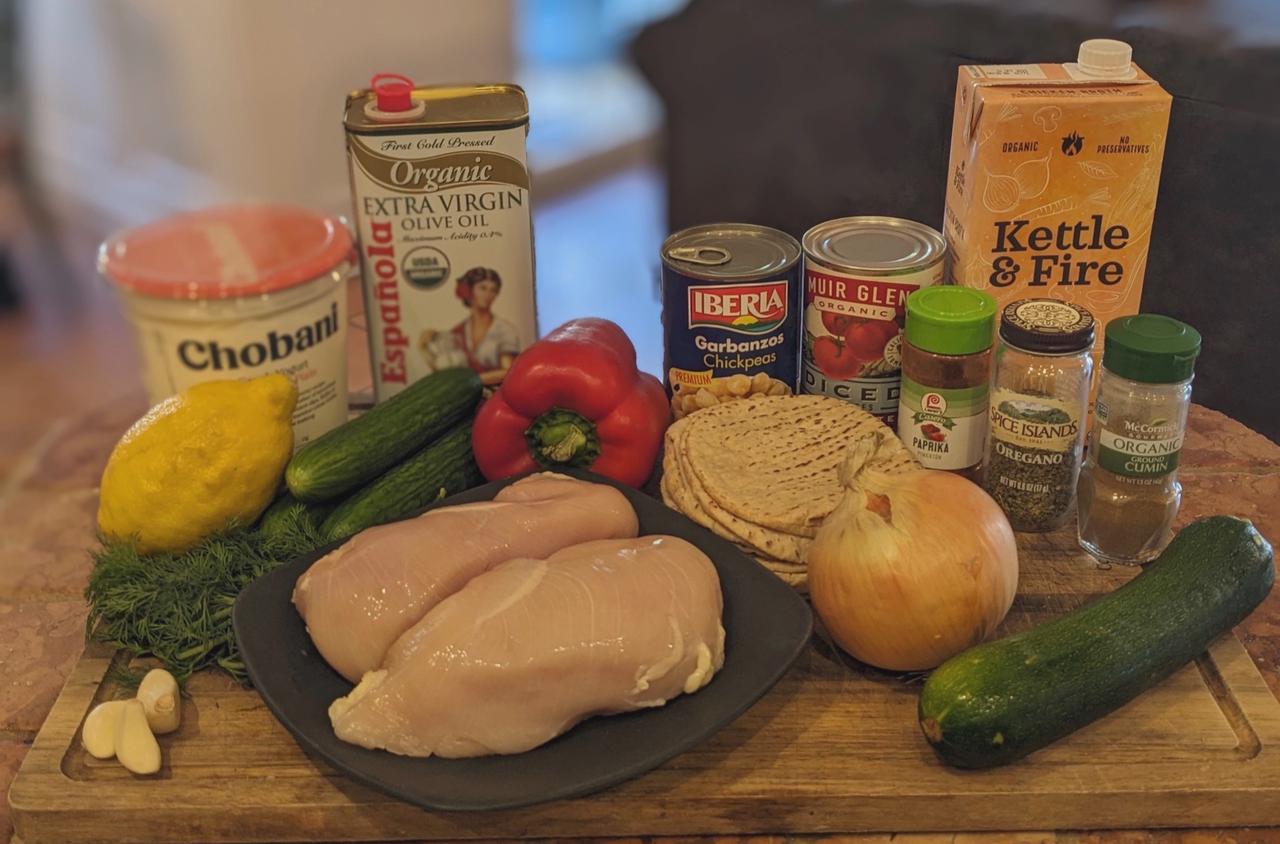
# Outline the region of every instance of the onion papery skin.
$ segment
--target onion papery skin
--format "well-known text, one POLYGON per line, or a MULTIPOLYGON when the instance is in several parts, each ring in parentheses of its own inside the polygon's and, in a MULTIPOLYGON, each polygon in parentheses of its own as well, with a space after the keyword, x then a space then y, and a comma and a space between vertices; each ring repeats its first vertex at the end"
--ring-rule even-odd
POLYGON ((815 609, 836 644, 860 661, 894 672, 928 670, 992 635, 1011 607, 1018 583, 1017 549, 1013 532, 999 506, 979 486, 948 472, 926 470, 897 474, 855 469, 846 472, 846 496, 823 524, 808 554, 810 595, 815 609))

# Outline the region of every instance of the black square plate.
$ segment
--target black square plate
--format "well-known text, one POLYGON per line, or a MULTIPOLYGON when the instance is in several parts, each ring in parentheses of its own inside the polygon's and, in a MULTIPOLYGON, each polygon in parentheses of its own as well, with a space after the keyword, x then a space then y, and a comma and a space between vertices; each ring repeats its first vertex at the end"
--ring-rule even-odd
MULTIPOLYGON (((295 560, 258 579, 243 591, 234 607, 234 629, 249 676, 269 708, 305 750, 354 779, 418 806, 440 810, 493 810, 588 794, 647 772, 716 733, 741 715, 779 680, 803 650, 811 634, 812 616, 806 602, 783 582, 727 542, 642 493, 587 472, 569 471, 572 476, 617 486, 634 506, 642 534, 669 534, 688 540, 707 554, 717 568, 724 598, 725 658, 723 668, 706 687, 692 695, 682 695, 659 708, 587 720, 551 742, 521 754, 463 759, 415 758, 362 748, 336 739, 326 712, 330 703, 353 688, 318 655, 290 599, 296 579, 333 545, 295 560)), ((489 500, 513 478, 458 494, 433 506, 489 500)))

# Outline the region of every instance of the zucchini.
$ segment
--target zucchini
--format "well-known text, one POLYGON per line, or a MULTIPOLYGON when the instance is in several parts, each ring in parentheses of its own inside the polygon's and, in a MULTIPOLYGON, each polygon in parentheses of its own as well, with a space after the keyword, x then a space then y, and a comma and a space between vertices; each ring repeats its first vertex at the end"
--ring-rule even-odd
POLYGON ((1271 547, 1248 521, 1226 516, 1199 519, 1182 530, 1161 554, 1136 577, 1112 593, 1066 615, 1022 633, 966 650, 937 668, 924 685, 919 702, 919 719, 926 738, 947 764, 965 768, 984 768, 1005 764, 1045 746, 1116 709, 1176 671, 1204 651, 1212 640, 1244 619, 1268 594, 1276 577, 1271 547))
POLYGON ((358 417, 332 430, 300 450, 287 465, 285 475, 288 490, 301 501, 316 502, 333 499, 361 486, 420 449, 470 415, 480 398, 482 388, 478 377, 470 368, 450 368, 430 374, 358 417))
POLYGON ((369 527, 402 518, 439 499, 478 485, 482 480, 471 449, 471 427, 469 423, 457 427, 437 441, 367 485, 340 503, 321 525, 321 535, 328 541, 343 539, 369 527))

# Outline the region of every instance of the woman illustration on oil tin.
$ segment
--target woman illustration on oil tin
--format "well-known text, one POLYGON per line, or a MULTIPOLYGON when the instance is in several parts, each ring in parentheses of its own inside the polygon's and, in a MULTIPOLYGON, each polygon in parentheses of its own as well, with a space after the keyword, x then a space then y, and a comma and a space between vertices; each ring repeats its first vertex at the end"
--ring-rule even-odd
POLYGON ((520 349, 520 337, 513 323, 493 313, 492 307, 501 289, 502 281, 496 270, 476 266, 457 279, 454 293, 470 311, 470 315, 446 332, 426 331, 420 336, 419 347, 432 370, 455 366, 469 366, 480 375, 481 383, 488 385, 500 383, 520 349))

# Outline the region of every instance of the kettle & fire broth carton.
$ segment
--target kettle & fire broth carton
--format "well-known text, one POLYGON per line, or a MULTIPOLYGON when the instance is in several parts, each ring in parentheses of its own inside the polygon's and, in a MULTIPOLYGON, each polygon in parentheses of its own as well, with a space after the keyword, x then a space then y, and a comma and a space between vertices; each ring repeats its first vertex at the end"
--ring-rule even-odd
POLYGON ((1099 355, 1106 321, 1139 311, 1172 97, 1130 60, 1130 46, 1118 41, 1099 39, 1083 42, 1076 63, 967 66, 959 68, 947 184, 944 229, 952 259, 951 282, 990 291, 1002 306, 1017 299, 1049 297, 1079 305, 1093 313, 1099 324, 1094 354, 1099 355))

